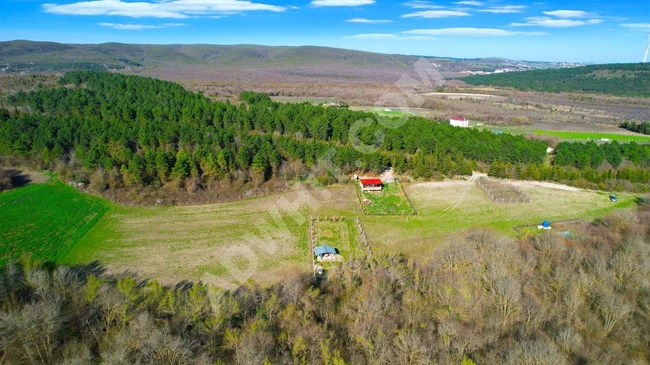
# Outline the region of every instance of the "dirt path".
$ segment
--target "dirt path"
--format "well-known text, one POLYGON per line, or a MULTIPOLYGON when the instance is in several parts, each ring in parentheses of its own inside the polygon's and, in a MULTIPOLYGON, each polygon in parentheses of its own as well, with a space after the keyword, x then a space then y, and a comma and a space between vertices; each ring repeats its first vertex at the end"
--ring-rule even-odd
POLYGON ((445 97, 449 99, 468 99, 485 100, 489 100, 502 101, 508 99, 503 96, 487 94, 465 93, 453 93, 435 92, 433 93, 426 93, 422 94, 423 96, 438 97, 445 97))
MULTIPOLYGON (((422 182, 410 184, 410 188, 436 189, 434 188, 449 188, 473 185, 476 179, 482 176, 488 176, 485 174, 478 174, 478 173, 466 180, 450 180, 431 182, 422 182)), ((569 191, 579 191, 582 189, 565 185, 547 182, 533 181, 528 181, 508 180, 507 182, 516 186, 531 187, 541 187, 569 191)))

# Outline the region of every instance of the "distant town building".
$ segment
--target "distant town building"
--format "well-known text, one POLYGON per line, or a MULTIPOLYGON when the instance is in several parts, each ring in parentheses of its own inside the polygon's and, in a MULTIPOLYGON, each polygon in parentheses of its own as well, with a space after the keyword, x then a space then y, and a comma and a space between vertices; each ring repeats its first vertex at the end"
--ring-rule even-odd
POLYGON ((462 117, 463 116, 459 116, 450 119, 450 125, 458 127, 462 127, 465 128, 469 127, 469 120, 462 117))

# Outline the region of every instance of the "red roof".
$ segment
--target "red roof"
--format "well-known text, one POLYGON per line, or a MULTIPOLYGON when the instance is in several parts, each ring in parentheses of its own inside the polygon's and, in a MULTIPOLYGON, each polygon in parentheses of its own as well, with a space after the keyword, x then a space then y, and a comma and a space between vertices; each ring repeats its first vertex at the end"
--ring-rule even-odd
POLYGON ((377 178, 371 178, 369 179, 360 179, 361 184, 364 185, 383 185, 382 180, 377 178))
POLYGON ((461 121, 465 121, 466 119, 461 116, 459 116, 457 117, 451 118, 451 120, 461 121))

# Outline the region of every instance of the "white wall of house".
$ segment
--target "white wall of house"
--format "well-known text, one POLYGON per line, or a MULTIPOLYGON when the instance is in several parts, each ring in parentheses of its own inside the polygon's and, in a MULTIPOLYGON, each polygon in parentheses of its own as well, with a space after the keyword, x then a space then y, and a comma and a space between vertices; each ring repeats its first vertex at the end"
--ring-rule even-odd
POLYGON ((462 127, 465 128, 469 127, 469 120, 462 120, 450 119, 450 125, 458 127, 462 127))

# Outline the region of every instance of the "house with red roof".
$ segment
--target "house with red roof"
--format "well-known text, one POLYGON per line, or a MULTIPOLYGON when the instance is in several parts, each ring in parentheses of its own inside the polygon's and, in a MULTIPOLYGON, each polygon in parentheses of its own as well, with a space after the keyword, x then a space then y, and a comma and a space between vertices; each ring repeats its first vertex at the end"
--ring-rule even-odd
POLYGON ((383 183, 381 179, 377 178, 363 178, 359 180, 362 191, 381 191, 383 187, 383 183))

